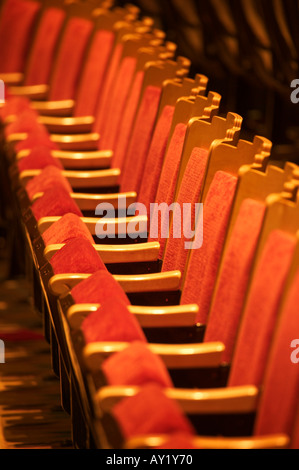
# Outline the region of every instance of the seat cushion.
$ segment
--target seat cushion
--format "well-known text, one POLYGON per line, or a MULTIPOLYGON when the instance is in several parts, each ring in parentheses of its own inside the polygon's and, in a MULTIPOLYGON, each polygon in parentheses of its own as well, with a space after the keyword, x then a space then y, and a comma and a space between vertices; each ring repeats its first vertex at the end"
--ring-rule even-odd
POLYGON ((55 187, 58 184, 66 189, 67 192, 72 193, 72 188, 67 179, 63 175, 60 169, 55 166, 51 165, 44 168, 41 173, 30 180, 28 182, 26 185, 26 190, 28 195, 31 200, 35 194, 43 192, 55 187))
POLYGON ((33 148, 27 156, 22 158, 18 162, 18 166, 19 172, 26 170, 43 169, 49 166, 53 167, 54 166, 63 171, 63 167, 59 160, 53 157, 51 152, 51 148, 43 145, 38 145, 33 148))
POLYGON ((37 127, 33 132, 28 133, 27 138, 15 144, 15 151, 18 152, 22 150, 33 149, 38 146, 42 146, 47 147, 53 150, 57 150, 59 149, 55 142, 52 141, 49 135, 45 129, 41 127, 37 127))
POLYGON ((167 397, 160 386, 152 383, 141 388, 139 393, 135 396, 123 399, 112 408, 112 415, 116 420, 122 432, 125 439, 140 435, 157 434, 170 434, 180 432, 190 435, 194 435, 194 430, 191 424, 183 413, 177 402, 167 397))
POLYGON ((82 281, 76 286, 71 290, 71 294, 76 304, 85 303, 89 303, 100 304, 113 296, 117 295, 117 298, 127 305, 130 305, 130 302, 120 285, 108 271, 100 270, 92 275, 87 279, 82 281))
POLYGON ((134 342, 127 348, 120 352, 114 354, 104 361, 102 365, 102 369, 109 385, 122 385, 141 386, 151 382, 159 384, 163 387, 172 387, 173 385, 170 377, 165 365, 159 356, 155 355, 146 344, 139 342, 134 342))
POLYGON ((32 204, 32 210, 36 219, 38 220, 42 217, 57 216, 62 216, 68 213, 73 213, 82 218, 82 214, 75 201, 71 197, 68 191, 62 186, 57 185, 56 187, 49 189, 43 193, 43 196, 37 200, 32 204))

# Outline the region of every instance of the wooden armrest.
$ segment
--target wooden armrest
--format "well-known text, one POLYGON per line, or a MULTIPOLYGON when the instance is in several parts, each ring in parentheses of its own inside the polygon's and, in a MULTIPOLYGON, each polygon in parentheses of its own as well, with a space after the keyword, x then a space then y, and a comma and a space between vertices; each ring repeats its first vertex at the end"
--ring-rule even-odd
POLYGON ((91 132, 94 121, 95 120, 93 116, 77 117, 59 117, 43 116, 39 116, 39 122, 47 127, 48 131, 52 133, 75 134, 81 134, 91 132))
MULTIPOLYGON (((160 247, 159 242, 152 242, 150 243, 127 245, 94 245, 95 250, 97 251, 100 257, 105 264, 132 263, 157 261, 160 247)), ((49 262, 54 254, 65 245, 61 244, 59 245, 50 245, 45 248, 44 252, 44 256, 49 262)))
POLYGON ((31 99, 40 100, 46 99, 47 94, 49 89, 49 86, 45 84, 39 84, 41 85, 23 86, 14 86, 10 87, 10 91, 13 95, 18 96, 24 96, 31 99))
POLYGON ((85 151, 92 150, 97 150, 99 142, 100 137, 98 133, 91 133, 87 134, 64 135, 56 134, 51 134, 51 140, 58 145, 61 150, 85 151))
MULTIPOLYGON (((130 224, 134 223, 135 228, 138 224, 141 228, 138 232, 143 235, 144 231, 144 228, 147 227, 147 222, 148 220, 146 216, 135 216, 137 217, 122 218, 114 219, 104 218, 86 217, 80 218, 87 227, 92 235, 96 235, 100 232, 103 233, 103 226, 105 229, 105 234, 116 235, 125 233, 129 233, 130 224)), ((38 222, 38 228, 41 234, 54 223, 62 217, 56 216, 49 217, 41 218, 38 222)), ((112 235, 111 238, 115 238, 112 235)))
MULTIPOLYGON (((197 436, 190 438, 195 448, 206 450, 239 450, 282 449, 287 449, 289 445, 290 441, 289 437, 284 434, 277 434, 273 435, 261 436, 255 437, 233 438, 211 437, 197 436)), ((165 435, 150 436, 142 436, 130 439, 124 444, 124 449, 128 450, 139 449, 154 449, 160 447, 169 440, 169 436, 165 435)))
POLYGON ((22 73, 0 73, 0 78, 5 84, 6 85, 17 85, 22 83, 24 78, 24 74, 22 73))
MULTIPOLYGON (((156 355, 160 356, 167 368, 172 370, 177 369, 192 369, 218 367, 221 365, 221 357, 225 348, 223 343, 219 342, 213 343, 183 344, 148 344, 148 348, 156 355)), ((91 343, 85 346, 83 351, 83 355, 86 366, 89 370, 95 372, 99 370, 103 361, 113 354, 122 351, 131 345, 125 342, 113 343, 102 343, 91 343)))
MULTIPOLYGON (((171 271, 173 272, 142 275, 127 275, 121 276, 117 275, 113 276, 114 278, 121 286, 126 293, 138 293, 151 292, 174 291, 179 289, 181 280, 181 273, 178 271, 171 271)), ((90 274, 73 273, 75 274, 61 274, 52 276, 49 281, 49 288, 52 294, 58 296, 66 294, 81 281, 90 277, 90 274)))
MULTIPOLYGON (((250 386, 231 387, 215 389, 182 389, 172 388, 164 389, 165 395, 171 399, 176 400, 181 407, 184 413, 189 414, 226 414, 251 413, 256 411, 259 395, 258 387, 250 386)), ((108 386, 102 388, 96 392, 96 401, 102 411, 108 412, 122 399, 135 396, 140 391, 140 387, 131 387, 108 386)))
MULTIPOLYGON (((94 170, 90 171, 74 170, 62 170, 62 175, 67 178, 71 186, 75 189, 95 187, 113 187, 117 186, 120 174, 120 169, 109 169, 107 170, 94 170)), ((29 180, 38 175, 43 171, 39 169, 37 170, 25 170, 20 173, 19 177, 22 184, 25 185, 29 180)), ((98 219, 94 219, 94 223, 96 223, 98 219)))
POLYGON ((63 166, 67 169, 93 168, 97 168, 97 169, 110 167, 113 155, 113 150, 102 150, 82 152, 63 151, 55 150, 51 152, 54 157, 59 159, 63 166))
MULTIPOLYGON (((158 307, 149 307, 130 305, 128 308, 132 314, 136 317, 139 323, 142 328, 181 327, 193 327, 196 323, 196 318, 199 308, 195 303, 194 305, 190 305, 158 307)), ((100 304, 81 304, 77 305, 74 305, 69 308, 67 312, 67 318, 71 328, 77 330, 81 327, 82 321, 91 313, 99 308, 100 304)))
POLYGON ((74 100, 61 100, 57 101, 32 101, 31 106, 36 110, 42 115, 53 116, 70 116, 72 115, 75 103, 74 100))
MULTIPOLYGON (((110 167, 113 155, 113 151, 109 150, 104 150, 81 152, 77 152, 57 150, 52 150, 51 155, 55 158, 59 159, 65 169, 73 170, 78 170, 82 168, 93 168, 97 169, 106 168, 110 167)), ((19 160, 26 157, 30 154, 30 150, 25 149, 18 152, 15 159, 19 160)))

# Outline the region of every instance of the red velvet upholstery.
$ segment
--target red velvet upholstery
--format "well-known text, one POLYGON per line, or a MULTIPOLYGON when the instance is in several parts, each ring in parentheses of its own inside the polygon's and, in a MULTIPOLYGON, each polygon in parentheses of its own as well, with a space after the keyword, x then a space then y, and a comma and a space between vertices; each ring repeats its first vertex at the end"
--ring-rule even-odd
POLYGON ((162 271, 180 270, 182 273, 184 272, 188 254, 188 251, 185 247, 185 242, 192 242, 192 231, 194 230, 195 222, 196 208, 195 204, 199 203, 201 190, 208 158, 208 153, 205 149, 194 148, 187 165, 179 191, 177 201, 181 210, 181 214, 174 210, 173 220, 179 220, 181 225, 180 238, 176 238, 178 234, 173 231, 179 230, 172 223, 170 234, 170 238, 167 244, 164 256, 161 250, 159 254, 163 259, 162 271), (190 212, 183 212, 184 204, 190 204, 191 208, 190 212))
POLYGON ((112 408, 112 414, 118 423, 125 439, 137 436, 151 434, 170 434, 179 432, 186 433, 190 435, 194 434, 193 427, 182 412, 179 406, 175 401, 168 398, 163 391, 162 388, 155 384, 150 384, 143 387, 136 396, 123 399, 116 405, 112 408))
POLYGON ((50 93, 48 99, 51 100, 61 100, 74 98, 86 49, 93 27, 93 23, 87 19, 79 18, 71 18, 68 23, 64 33, 62 43, 60 47, 51 79, 50 93))
POLYGON ((129 306, 130 302, 122 288, 109 272, 104 270, 100 270, 92 275, 87 279, 82 281, 76 286, 71 290, 71 294, 76 304, 85 303, 92 303, 99 304, 112 297, 116 297, 121 301, 129 306))
POLYGON ((82 213, 73 199, 65 188, 57 185, 53 188, 49 189, 45 191, 42 197, 35 201, 32 205, 32 210, 36 219, 38 220, 42 217, 57 216, 62 216, 68 213, 73 213, 82 218, 82 213))
POLYGON ((42 125, 38 123, 38 115, 36 111, 32 109, 26 109, 17 115, 17 119, 13 122, 9 124, 5 127, 5 136, 7 137, 12 134, 17 133, 25 133, 34 132, 35 130, 42 129, 42 125))
POLYGON ((75 116, 95 116, 97 99, 101 91, 113 44, 114 38, 114 34, 109 31, 101 30, 97 32, 92 40, 92 44, 88 54, 88 58, 83 70, 83 74, 80 80, 76 101, 74 113, 75 116))
POLYGON ((279 304, 284 285, 291 261, 295 245, 295 239, 290 235, 279 230, 275 230, 270 234, 256 269, 247 300, 245 310, 242 317, 230 373, 229 382, 229 386, 250 385, 260 386, 262 382, 277 316, 279 304))
MULTIPOLYGON (((156 207, 160 206, 162 204, 167 204, 169 207, 173 202, 175 190, 183 148, 186 131, 187 128, 185 124, 178 124, 175 129, 165 158, 160 178, 155 201, 156 207)), ((163 253, 166 240, 161 238, 161 225, 163 223, 160 211, 157 215, 157 209, 155 209, 152 214, 151 220, 155 223, 157 220, 158 227, 151 225, 149 236, 149 241, 159 241, 161 245, 160 253, 163 253), (158 237, 152 236, 157 230, 158 237)))
POLYGON ((28 98, 24 97, 16 97, 9 94, 9 91, 7 87, 5 88, 6 94, 6 100, 4 105, 0 110, 0 115, 2 120, 4 120, 9 116, 17 116, 24 111, 30 109, 30 102, 28 98), (9 95, 8 97, 7 95, 7 91, 9 95))
POLYGON ((263 203, 249 199, 242 202, 223 260, 212 304, 207 323, 205 335, 205 342, 222 341, 225 345, 225 350, 222 357, 223 362, 231 363, 233 349, 249 279, 257 243, 261 228, 265 211, 265 206, 263 203))
POLYGON ((263 387, 257 419, 255 425, 255 435, 261 435, 275 433, 285 433, 291 437, 298 404, 299 388, 299 380, 298 365, 291 362, 290 354, 290 346, 299 331, 299 317, 298 313, 299 297, 299 271, 292 284, 276 328, 263 383, 263 387))
POLYGON ((118 139, 119 125, 123 118, 123 114, 135 71, 137 61, 135 57, 125 57, 120 64, 120 68, 115 81, 112 94, 110 98, 110 105, 105 122, 102 127, 100 143, 99 144, 100 149, 109 149, 114 150, 116 141, 118 139))
POLYGON ((94 131, 101 134, 105 121, 108 109, 109 109, 110 103, 111 94, 113 89, 116 76, 120 62, 123 49, 123 44, 118 44, 113 50, 113 55, 112 55, 106 75, 104 85, 98 101, 96 112, 96 116, 94 128, 94 131))
POLYGON ((46 191, 54 187, 58 184, 66 189, 70 193, 72 193, 72 188, 69 183, 67 179, 63 176, 61 171, 58 167, 54 166, 46 166, 39 175, 29 180, 26 186, 26 190, 28 195, 31 200, 36 193, 37 193, 46 191))
POLYGON ((49 166, 53 167, 54 166, 62 171, 63 167, 59 160, 51 156, 51 150, 46 146, 38 145, 32 149, 27 157, 22 157, 18 162, 18 166, 19 172, 26 170, 37 169, 41 169, 45 168, 49 166))
POLYGON ((52 224, 42 235, 45 245, 60 244, 66 243, 75 238, 83 238, 87 240, 92 244, 94 243, 93 237, 80 217, 72 213, 68 213, 63 216, 57 221, 52 224))
POLYGON ((138 110, 130 141, 121 178, 121 191, 135 191, 138 193, 151 140, 153 134, 155 121, 158 110, 161 93, 161 89, 157 87, 148 86, 144 93, 140 106, 138 110))
POLYGON ((55 274, 74 273, 78 273, 91 274, 101 269, 105 270, 106 268, 100 257, 90 242, 83 238, 72 238, 52 257, 50 262, 55 274))
POLYGON ((89 314, 82 323, 81 327, 85 340, 86 344, 97 342, 119 342, 146 341, 144 334, 139 324, 134 315, 132 315, 128 309, 126 304, 119 300, 116 295, 102 302, 100 308, 96 311, 89 314))
POLYGON ((134 342, 129 347, 122 351, 114 354, 104 361, 101 367, 109 385, 142 386, 151 382, 159 384, 163 387, 173 387, 173 385, 165 365, 160 357, 151 352, 147 345, 141 342, 134 342))
POLYGON ((161 445, 156 447, 156 449, 199 449, 199 447, 196 447, 193 442, 192 437, 184 434, 182 433, 176 433, 171 435, 170 435, 168 439, 166 440, 164 444, 161 445))
POLYGON ((122 169, 130 139, 131 131, 133 126, 134 120, 136 114, 141 91, 144 77, 144 71, 142 70, 136 73, 130 92, 120 125, 118 137, 115 146, 114 153, 111 165, 113 167, 122 169))
POLYGON ((35 147, 39 147, 43 146, 53 150, 59 150, 58 146, 52 141, 49 135, 45 129, 40 127, 33 132, 28 134, 27 138, 15 144, 15 151, 16 153, 22 150, 34 149, 35 147))
POLYGON ((225 172, 219 171, 215 175, 211 184, 204 204, 203 215, 203 244, 200 249, 192 250, 188 264, 188 269, 185 280, 181 300, 181 304, 197 303, 200 306, 197 321, 201 323, 206 323, 220 259, 232 205, 234 198, 237 182, 237 178, 225 172))
POLYGON ((4 5, 1 11, 0 24, 0 73, 13 73, 24 72, 25 63, 32 35, 41 3, 33 1, 7 0, 4 5))
POLYGON ((41 19, 30 55, 28 65, 26 68, 26 75, 24 83, 26 85, 48 84, 55 51, 55 47, 61 31, 65 16, 65 11, 62 9, 52 7, 45 10, 41 19))
POLYGON ((160 176, 162 169, 165 154, 170 131, 174 112, 174 106, 165 106, 157 123, 155 129, 146 162, 138 196, 138 201, 146 206, 148 215, 150 212, 150 203, 154 203, 157 190, 160 176))

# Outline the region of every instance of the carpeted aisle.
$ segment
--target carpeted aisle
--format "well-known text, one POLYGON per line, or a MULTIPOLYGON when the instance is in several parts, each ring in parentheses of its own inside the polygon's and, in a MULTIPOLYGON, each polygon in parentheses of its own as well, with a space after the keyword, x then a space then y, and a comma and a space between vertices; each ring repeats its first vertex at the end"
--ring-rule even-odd
POLYGON ((60 407, 60 397, 59 382, 51 370, 51 362, 49 346, 43 338, 42 329, 42 322, 37 313, 33 311, 30 301, 30 291, 24 279, 10 280, 5 280, 6 267, 3 257, 0 261, 0 338, 5 342, 5 363, 0 365, 0 449, 67 449, 72 448, 70 420, 69 415, 60 407))

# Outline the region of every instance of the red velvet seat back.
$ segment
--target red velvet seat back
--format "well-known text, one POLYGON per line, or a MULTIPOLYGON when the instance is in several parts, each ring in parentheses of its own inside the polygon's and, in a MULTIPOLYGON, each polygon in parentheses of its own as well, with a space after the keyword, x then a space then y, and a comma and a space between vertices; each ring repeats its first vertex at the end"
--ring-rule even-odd
POLYGON ((55 67, 51 78, 49 100, 61 100, 74 98, 79 79, 85 52, 93 29, 93 22, 86 19, 80 18, 71 18, 68 23, 64 32, 63 37, 55 63, 55 67))
POLYGON ((0 26, 0 69, 1 73, 15 73, 24 72, 25 65, 32 35, 40 7, 40 3, 35 1, 7 0, 4 5, 1 11, 0 26))
MULTIPOLYGON (((230 214, 237 184, 237 178, 225 172, 219 171, 215 175, 209 189, 203 208, 203 242, 202 247, 191 251, 181 298, 181 304, 197 303, 199 306, 199 313, 197 317, 198 322, 205 324, 207 319, 212 295, 221 256, 230 214)), ((202 230, 202 226, 198 225, 197 230, 202 230)), ((197 232, 195 237, 200 237, 197 232)))
POLYGON ((29 58, 28 66, 26 68, 25 85, 29 85, 48 84, 55 51, 56 44, 60 34, 65 17, 65 12, 63 9, 53 8, 48 8, 44 13, 41 19, 31 52, 29 58))
POLYGON ((163 223, 161 215, 157 208, 162 204, 167 204, 169 207, 173 202, 175 190, 184 143, 187 127, 185 124, 178 124, 173 133, 163 165, 161 174, 157 190, 155 201, 150 202, 155 202, 156 208, 151 215, 151 219, 155 225, 150 225, 149 241, 159 241, 161 245, 160 254, 164 252, 165 240, 161 238, 161 224, 163 223))
POLYGON ((298 364, 294 364, 291 360, 291 352, 293 351, 290 347, 294 339, 298 338, 299 326, 299 317, 298 313, 299 297, 299 272, 298 272, 288 293, 286 302, 283 308, 277 324, 273 342, 269 356, 268 364, 266 369, 261 398, 259 403, 257 419, 255 425, 255 435, 260 435, 280 433, 285 433, 290 436, 292 435, 296 414, 298 408, 299 386, 299 381, 298 364))
MULTIPOLYGON (((186 243, 191 241, 196 219, 196 205, 199 201, 201 190, 208 158, 208 153, 205 149, 194 148, 186 167, 176 202, 179 208, 174 210, 173 219, 173 223, 171 227, 169 240, 167 244, 163 258, 163 262, 162 271, 180 270, 183 274, 185 266, 187 260, 188 250, 185 246, 186 243), (184 204, 190 204, 189 209, 184 211, 184 204), (180 226, 176 227, 177 223, 180 226)), ((164 254, 160 252, 160 257, 164 254)))
POLYGON ((102 88, 113 45, 114 38, 114 34, 109 31, 100 30, 95 33, 88 55, 87 61, 84 67, 83 74, 80 80, 74 113, 75 116, 94 116, 96 111, 97 100, 102 88))
POLYGON ((133 126, 139 100, 143 82, 144 76, 144 71, 142 70, 136 73, 123 114, 122 119, 120 123, 118 136, 115 144, 114 153, 111 165, 114 168, 118 168, 122 169, 130 139, 131 131, 133 126))
POLYGON ((270 234, 254 273, 254 277, 248 295, 244 312, 241 319, 240 328, 236 345, 234 352, 229 381, 229 386, 250 385, 260 386, 262 382, 266 365, 274 329, 277 319, 277 315, 281 296, 293 254, 295 245, 295 239, 291 235, 279 230, 275 230, 270 234))
POLYGON ((102 126, 100 144, 100 149, 105 150, 107 149, 114 150, 116 142, 118 138, 119 130, 119 126, 122 120, 125 107, 133 79, 137 61, 136 57, 125 57, 122 61, 116 78, 110 99, 110 105, 107 113, 105 122, 102 126))
POLYGON ((135 191, 138 193, 150 144, 152 137, 160 100, 161 92, 161 88, 154 86, 148 86, 144 93, 138 110, 127 153, 121 178, 121 191, 135 191))
POLYGON ((146 206, 148 215, 150 212, 150 203, 153 203, 155 200, 157 189, 165 155, 175 107, 166 105, 163 110, 156 125, 145 166, 138 197, 139 202, 146 206))
POLYGON ((207 342, 222 341, 225 345, 225 350, 222 357, 223 362, 231 363, 232 354, 248 283, 258 239, 262 225, 265 209, 265 204, 250 199, 246 199, 242 204, 229 241, 223 260, 213 300, 209 314, 204 340, 207 342))

